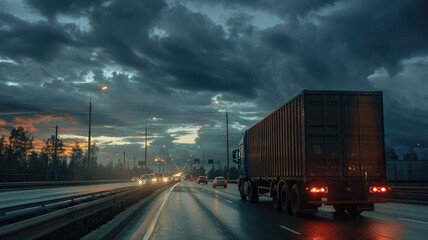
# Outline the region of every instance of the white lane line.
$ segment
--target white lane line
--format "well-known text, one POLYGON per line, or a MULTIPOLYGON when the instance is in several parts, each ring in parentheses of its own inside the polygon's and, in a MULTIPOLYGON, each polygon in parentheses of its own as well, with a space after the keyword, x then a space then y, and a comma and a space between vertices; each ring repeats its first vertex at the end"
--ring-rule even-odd
POLYGON ((284 226, 280 225, 278 226, 280 227, 294 233, 298 235, 302 234, 298 232, 284 226))
POLYGON ((227 202, 232 203, 234 202, 231 201, 226 199, 227 202))
POLYGON ((428 224, 428 222, 425 222, 411 219, 403 218, 396 218, 398 219, 408 221, 420 223, 424 224, 428 224))
POLYGON ((26 200, 31 199, 38 198, 42 196, 44 196, 40 194, 38 195, 34 195, 26 196, 19 198, 22 200, 26 200))
POLYGON ((170 190, 167 194, 167 195, 164 200, 162 204, 159 208, 157 212, 147 230, 143 238, 143 240, 148 240, 150 237, 159 218, 161 212, 171 192, 174 188, 175 186, 179 184, 180 183, 176 183, 170 190))

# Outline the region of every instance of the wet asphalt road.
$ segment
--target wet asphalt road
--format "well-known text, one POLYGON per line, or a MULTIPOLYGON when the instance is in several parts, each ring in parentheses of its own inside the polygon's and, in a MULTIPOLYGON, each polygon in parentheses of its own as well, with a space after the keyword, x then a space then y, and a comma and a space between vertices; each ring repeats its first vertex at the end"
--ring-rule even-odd
POLYGON ((212 188, 211 182, 207 185, 199 185, 193 182, 182 182, 173 187, 169 188, 156 198, 141 214, 136 220, 128 225, 117 238, 120 239, 197 239, 201 240, 210 239, 428 239, 428 206, 392 203, 382 204, 375 204, 375 212, 364 212, 359 216, 355 217, 347 216, 337 216, 331 206, 322 206, 317 213, 306 217, 298 218, 274 210, 269 198, 261 198, 257 205, 240 199, 236 184, 230 184, 227 189, 221 188, 212 188))

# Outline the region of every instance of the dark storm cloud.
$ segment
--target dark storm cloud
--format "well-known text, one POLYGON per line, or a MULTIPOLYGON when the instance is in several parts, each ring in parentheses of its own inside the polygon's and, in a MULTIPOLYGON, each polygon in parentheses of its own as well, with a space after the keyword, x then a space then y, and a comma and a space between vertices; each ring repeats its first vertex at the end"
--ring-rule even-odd
POLYGON ((277 14, 278 16, 291 15, 303 15, 313 10, 316 10, 328 6, 333 5, 338 0, 305 0, 301 1, 285 0, 272 0, 268 1, 262 0, 219 0, 215 1, 207 0, 191 0, 192 2, 208 4, 212 5, 216 5, 221 4, 228 8, 239 8, 246 7, 257 10, 268 11, 277 14))
POLYGON ((237 13, 232 16, 228 19, 226 23, 229 29, 228 29, 230 33, 231 37, 238 38, 240 37, 240 33, 247 37, 252 35, 254 33, 255 29, 255 27, 249 22, 253 19, 250 15, 243 13, 237 13))
POLYGON ((352 1, 345 9, 323 19, 323 23, 320 28, 323 37, 340 44, 346 44, 348 51, 349 57, 354 57, 362 61, 367 61, 372 64, 385 67, 390 73, 395 74, 401 70, 398 63, 402 59, 427 53, 427 47, 426 40, 428 37, 428 13, 428 2, 415 0, 411 1, 391 1, 387 3, 380 1, 369 1, 352 1))
POLYGON ((5 13, 0 13, 0 21, 9 28, 9 29, 0 31, 0 55, 7 56, 13 59, 19 59, 19 57, 29 57, 41 61, 52 60, 56 53, 58 51, 64 46, 77 46, 76 42, 72 40, 70 36, 62 29, 55 26, 52 26, 47 23, 41 23, 29 24, 17 18, 5 13))
POLYGON ((149 50, 150 56, 160 62, 156 67, 161 69, 163 73, 173 76, 173 81, 169 82, 173 87, 195 91, 202 91, 206 90, 217 91, 227 91, 236 92, 243 94, 253 95, 257 83, 251 80, 252 69, 248 68, 245 60, 239 58, 238 50, 235 42, 226 38, 226 34, 221 26, 217 25, 204 15, 191 12, 180 4, 176 4, 172 9, 164 13, 164 17, 161 25, 169 35, 156 41, 151 41, 150 43, 154 50, 149 50))
POLYGON ((56 14, 60 13, 76 15, 84 14, 85 12, 89 10, 89 7, 98 7, 102 2, 106 2, 108 1, 96 0, 63 0, 59 1, 55 0, 28 0, 27 3, 29 6, 34 8, 44 15, 50 18, 54 18, 56 14))

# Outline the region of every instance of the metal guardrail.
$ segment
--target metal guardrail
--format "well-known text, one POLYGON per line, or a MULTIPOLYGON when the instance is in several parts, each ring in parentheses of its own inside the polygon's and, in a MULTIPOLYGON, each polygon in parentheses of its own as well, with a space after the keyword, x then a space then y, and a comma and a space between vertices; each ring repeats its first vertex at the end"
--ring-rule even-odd
POLYGON ((102 184, 117 183, 125 182, 129 182, 132 180, 126 179, 117 179, 115 180, 99 180, 77 181, 49 181, 27 182, 1 182, 0 185, 0 189, 24 188, 33 187, 40 187, 63 186, 84 185, 102 184))
POLYGON ((395 187, 391 187, 389 191, 394 192, 401 192, 418 193, 428 193, 428 187, 397 187, 393 186, 395 187))
POLYGON ((162 188, 166 187, 175 182, 175 180, 168 183, 161 183, 144 185, 140 187, 111 196, 63 209, 19 222, 5 226, 0 228, 0 239, 33 239, 42 237, 50 239, 62 239, 79 238, 90 231, 93 228, 107 221, 121 211, 145 197, 162 188))
POLYGON ((0 208, 0 223, 11 221, 12 219, 29 215, 37 213, 47 209, 70 206, 79 204, 83 202, 87 202, 96 199, 116 194, 136 188, 138 186, 133 186, 131 187, 127 187, 110 190, 101 191, 89 193, 75 195, 66 197, 62 197, 48 200, 18 205, 0 208))

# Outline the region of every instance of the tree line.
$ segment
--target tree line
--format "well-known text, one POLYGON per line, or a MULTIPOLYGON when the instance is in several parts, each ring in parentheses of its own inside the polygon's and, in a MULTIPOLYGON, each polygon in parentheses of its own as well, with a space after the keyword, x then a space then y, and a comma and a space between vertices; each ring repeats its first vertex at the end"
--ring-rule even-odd
POLYGON ((36 151, 33 144, 34 138, 31 131, 22 127, 17 127, 12 129, 8 139, 3 135, 0 139, 0 181, 32 181, 61 180, 65 181, 74 180, 118 179, 129 178, 145 173, 144 169, 131 169, 129 165, 119 161, 116 165, 110 162, 105 166, 97 162, 99 149, 95 144, 91 145, 90 171, 86 166, 87 156, 87 151, 83 151, 77 141, 73 145, 70 152, 66 153, 63 140, 53 135, 47 139, 43 139, 43 146, 40 151, 36 151), (56 142, 56 153, 55 150, 55 140, 56 142))

